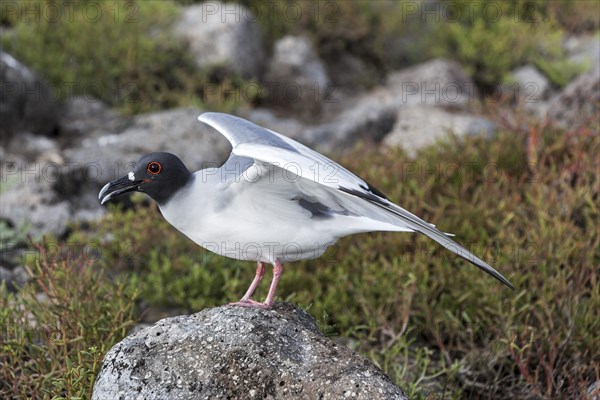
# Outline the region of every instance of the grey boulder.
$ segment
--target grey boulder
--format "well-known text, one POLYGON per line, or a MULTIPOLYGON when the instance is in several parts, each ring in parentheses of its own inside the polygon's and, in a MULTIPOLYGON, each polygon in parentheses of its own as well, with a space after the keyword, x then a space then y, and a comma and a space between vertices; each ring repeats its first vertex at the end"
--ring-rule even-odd
MULTIPOLYGON (((100 206, 97 195, 101 187, 108 182, 127 174, 142 155, 157 151, 168 151, 179 155, 193 172, 204 166, 215 166, 223 161, 229 153, 230 146, 225 138, 211 128, 196 120, 201 111, 196 109, 176 109, 136 116, 131 123, 127 123, 128 128, 119 133, 124 120, 113 114, 114 126, 107 125, 108 132, 96 126, 94 120, 88 120, 77 127, 72 124, 72 134, 82 133, 90 129, 95 133, 71 141, 74 146, 59 152, 53 147, 49 147, 48 157, 37 158, 37 162, 21 161, 2 164, 2 190, 0 194, 0 218, 6 220, 17 229, 38 237, 45 233, 51 233, 60 237, 66 234, 69 222, 94 220, 105 213, 105 207, 100 206)), ((22 155, 33 153, 37 154, 46 149, 44 143, 33 139, 25 141, 30 136, 23 134, 12 141, 21 144, 22 155)))
POLYGON ((393 101, 396 106, 419 105, 428 105, 451 108, 469 109, 478 104, 479 100, 475 84, 461 65, 456 61, 440 58, 392 73, 388 78, 385 86, 393 96, 393 101))
POLYGON ((267 70, 263 84, 268 88, 268 96, 270 101, 275 104, 284 106, 289 109, 310 112, 319 112, 322 101, 327 101, 326 97, 332 90, 332 85, 323 63, 319 58, 308 37, 288 35, 277 41, 274 46, 274 53, 267 70))
POLYGON ((237 73, 245 78, 256 78, 260 77, 264 68, 264 62, 265 58, 258 19, 248 8, 240 4, 230 3, 226 4, 219 1, 212 1, 190 6, 184 8, 180 17, 176 22, 174 28, 175 33, 188 42, 192 54, 197 65, 202 68, 223 67, 229 72, 237 73))
POLYGON ((403 391, 369 361, 345 347, 325 337, 318 331, 315 320, 304 311, 290 304, 276 304, 273 310, 261 310, 230 306, 207 309, 193 315, 168 318, 130 335, 111 349, 105 356, 102 367, 94 386, 92 400, 111 399, 187 399, 340 399, 347 398, 371 400, 382 399, 408 399, 403 391))
POLYGON ((413 156, 419 148, 433 144, 439 139, 450 133, 460 136, 482 134, 489 137, 498 129, 493 122, 482 117, 461 112, 456 113, 437 108, 426 106, 402 108, 398 113, 395 124, 390 134, 385 137, 384 144, 391 146, 401 146, 413 156))
POLYGON ((7 220, 16 230, 29 234, 36 239, 47 232, 61 237, 66 231, 71 214, 71 204, 60 196, 54 189, 55 186, 60 179, 60 165, 50 162, 37 162, 35 163, 9 164, 3 165, 2 172, 3 189, 0 193, 0 219, 7 220))
POLYGON ((126 129, 131 123, 131 118, 121 115, 116 111, 108 106, 100 100, 86 96, 75 96, 64 103, 61 109, 59 125, 60 136, 65 138, 65 141, 77 143, 86 138, 103 136, 109 134, 119 133, 126 129))
POLYGON ((532 103, 538 103, 545 99, 549 96, 551 89, 550 81, 533 65, 525 65, 512 71, 513 86, 508 88, 508 90, 515 90, 515 97, 519 103, 525 103, 525 105, 532 103))
POLYGON ((58 98, 52 86, 42 80, 29 68, 7 53, 0 51, 0 85, 2 89, 0 97, 0 138, 4 142, 9 138, 20 132, 27 132, 42 135, 49 135, 55 132, 58 121, 58 98))
POLYGON ((597 33, 593 34, 573 35, 566 38, 563 43, 563 47, 566 51, 568 60, 574 63, 582 65, 589 70, 600 64, 600 35, 597 33))
POLYGON ((443 109, 469 112, 479 107, 479 98, 473 81, 457 62, 444 59, 434 59, 434 60, 392 73, 384 85, 348 100, 342 110, 327 122, 309 128, 303 134, 304 142, 322 151, 329 151, 350 148, 357 142, 363 140, 377 143, 390 134, 396 123, 397 115, 408 108, 428 106, 443 109))
POLYGON ((547 115, 550 122, 561 128, 574 130, 581 126, 594 122, 598 123, 598 116, 600 112, 600 66, 597 65, 595 68, 573 80, 560 94, 552 98, 549 103, 547 115))
POLYGON ((79 182, 78 185, 89 184, 93 186, 93 191, 96 195, 99 188, 105 183, 125 175, 131 170, 141 156, 151 152, 166 151, 178 155, 192 172, 205 165, 215 165, 223 161, 229 153, 230 147, 226 139, 211 128, 197 120, 200 110, 191 108, 182 108, 139 115, 135 117, 131 125, 120 133, 84 139, 81 145, 64 151, 65 159, 77 168, 88 172, 83 175, 85 182, 79 182))

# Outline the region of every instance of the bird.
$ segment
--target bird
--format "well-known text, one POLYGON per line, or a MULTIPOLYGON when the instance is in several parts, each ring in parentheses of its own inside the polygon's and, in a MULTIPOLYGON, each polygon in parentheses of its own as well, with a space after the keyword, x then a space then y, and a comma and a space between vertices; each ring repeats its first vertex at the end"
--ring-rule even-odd
POLYGON ((257 265, 255 276, 248 289, 238 302, 229 303, 238 306, 267 309, 273 306, 283 263, 319 257, 340 238, 350 235, 372 231, 414 232, 423 234, 460 256, 514 290, 513 285, 490 265, 453 240, 451 236, 391 201, 380 191, 364 180, 329 158, 292 139, 239 117, 223 113, 205 112, 198 117, 199 121, 212 127, 228 139, 232 147, 230 157, 219 167, 206 168, 192 173, 176 155, 165 152, 155 152, 142 156, 131 172, 121 178, 106 184, 98 194, 101 204, 123 193, 134 191, 145 193, 156 202, 163 217, 175 228, 197 244, 214 253, 239 260, 255 261, 257 265), (265 302, 254 301, 253 294, 265 275, 266 264, 273 264, 273 276, 265 302))

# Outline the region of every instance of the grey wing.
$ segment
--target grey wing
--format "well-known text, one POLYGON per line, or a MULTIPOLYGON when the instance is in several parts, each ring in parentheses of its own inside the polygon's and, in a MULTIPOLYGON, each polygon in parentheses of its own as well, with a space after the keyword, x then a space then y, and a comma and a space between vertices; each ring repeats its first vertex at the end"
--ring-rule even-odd
POLYGON ((209 112, 199 115, 198 120, 208 124, 217 130, 227 138, 232 145, 232 153, 244 157, 252 158, 259 161, 277 166, 290 172, 324 185, 337 189, 344 187, 385 198, 383 194, 375 189, 365 181, 332 160, 313 150, 291 139, 241 118, 226 114, 209 112))
POLYGON ((299 152, 292 145, 273 132, 244 119, 228 114, 212 112, 200 114, 198 120, 212 126, 228 139, 232 146, 234 148, 243 143, 250 143, 270 146, 295 152, 299 152))

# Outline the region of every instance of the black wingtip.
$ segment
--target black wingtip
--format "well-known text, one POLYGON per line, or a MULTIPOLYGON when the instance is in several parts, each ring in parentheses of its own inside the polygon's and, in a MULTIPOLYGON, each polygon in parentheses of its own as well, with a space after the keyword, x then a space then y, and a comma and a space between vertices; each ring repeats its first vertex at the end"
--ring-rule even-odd
POLYGON ((502 280, 500 281, 513 291, 516 291, 515 287, 507 280, 505 279, 506 280, 502 280))
POLYGON ((514 291, 514 286, 501 274, 488 264, 471 253, 449 237, 448 235, 398 206, 386 200, 385 195, 367 183, 367 187, 361 186, 364 192, 354 189, 350 189, 340 186, 338 189, 343 192, 359 197, 399 217, 404 221, 416 232, 423 234, 436 241, 446 248, 453 252, 493 277, 514 291))
POLYGON ((496 279, 497 280, 505 285, 513 291, 515 291, 516 290, 514 286, 510 283, 510 281, 497 271, 494 269, 489 270, 474 262, 467 258, 464 258, 472 264, 476 266, 480 269, 496 279))
POLYGON ((513 291, 515 291, 515 287, 502 275, 496 271, 497 275, 493 274, 490 274, 493 276, 498 280, 504 284, 508 287, 513 291))

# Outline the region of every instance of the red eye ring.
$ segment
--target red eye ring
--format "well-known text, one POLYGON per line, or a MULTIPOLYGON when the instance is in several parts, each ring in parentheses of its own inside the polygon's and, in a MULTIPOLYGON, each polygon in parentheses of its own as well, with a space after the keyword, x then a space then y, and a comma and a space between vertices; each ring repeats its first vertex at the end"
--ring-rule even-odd
POLYGON ((150 162, 147 167, 147 170, 150 174, 155 175, 159 174, 161 172, 162 168, 161 164, 159 162, 153 161, 154 162, 150 162))

